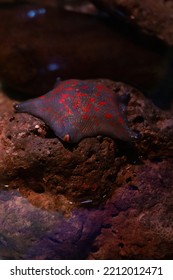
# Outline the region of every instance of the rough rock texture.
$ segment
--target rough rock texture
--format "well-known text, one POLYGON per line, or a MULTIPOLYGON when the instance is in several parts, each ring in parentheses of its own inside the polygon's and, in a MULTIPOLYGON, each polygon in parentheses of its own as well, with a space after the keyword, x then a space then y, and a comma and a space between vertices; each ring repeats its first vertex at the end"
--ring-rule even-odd
POLYGON ((147 99, 138 91, 125 84, 104 80, 105 84, 113 88, 117 94, 129 96, 127 111, 128 122, 132 130, 138 131, 141 135, 141 140, 130 144, 101 137, 84 139, 76 146, 63 146, 44 123, 38 119, 26 114, 15 114, 12 106, 14 102, 2 94, 0 98, 0 148, 1 152, 0 163, 0 225, 2 233, 0 239, 0 258, 61 259, 145 259, 172 258, 173 230, 172 200, 173 194, 172 188, 173 184, 173 120, 171 112, 160 110, 147 99), (34 227, 37 220, 37 229, 34 227), (34 212, 37 218, 33 217, 34 212))
POLYGON ((134 0, 93 0, 98 6, 105 9, 114 15, 124 17, 133 23, 138 25, 143 31, 158 37, 163 40, 168 44, 173 45, 173 16, 172 18, 173 10, 173 0, 168 1, 160 0, 157 1, 153 0, 146 0, 142 1, 134 0))
POLYGON ((173 163, 173 159, 167 160, 161 159, 157 161, 144 161, 141 165, 127 166, 118 175, 117 181, 121 187, 116 191, 107 203, 105 207, 103 224, 102 225, 101 234, 96 238, 92 248, 93 253, 90 254, 89 258, 94 259, 173 259, 173 214, 172 210, 173 204, 173 172, 172 174, 173 163))
POLYGON ((93 241, 100 231, 102 218, 100 211, 96 210, 79 209, 72 212, 70 218, 63 217, 62 213, 51 211, 46 211, 36 207, 31 204, 24 198, 23 198, 19 192, 15 190, 16 191, 0 191, 0 224, 1 228, 0 239, 0 259, 76 259, 80 258, 81 259, 86 258, 91 247, 93 241), (97 218, 97 223, 95 222, 97 218))
POLYGON ((110 191, 114 183, 118 171, 124 160, 123 156, 117 159, 115 155, 119 152, 113 140, 107 138, 103 139, 98 137, 98 138, 85 139, 77 145, 64 147, 62 143, 57 139, 49 129, 46 129, 45 125, 42 121, 27 114, 15 114, 13 109, 13 112, 6 112, 0 126, 1 128, 1 139, 0 148, 2 151, 0 161, 0 168, 1 180, 12 186, 17 186, 20 180, 20 185, 26 185, 37 192, 43 192, 47 191, 57 195, 64 194, 72 199, 81 198, 81 202, 86 199, 90 199, 93 203, 97 202, 110 191), (96 195, 93 197, 93 190, 96 195))
POLYGON ((52 212, 44 211, 31 205, 26 199, 22 197, 18 191, 4 191, 0 190, 0 223, 1 227, 0 240, 0 259, 21 259, 21 255, 25 253, 31 245, 32 243, 35 244, 35 242, 43 236, 50 232, 51 227, 55 226, 61 218, 61 214, 57 212, 52 212))

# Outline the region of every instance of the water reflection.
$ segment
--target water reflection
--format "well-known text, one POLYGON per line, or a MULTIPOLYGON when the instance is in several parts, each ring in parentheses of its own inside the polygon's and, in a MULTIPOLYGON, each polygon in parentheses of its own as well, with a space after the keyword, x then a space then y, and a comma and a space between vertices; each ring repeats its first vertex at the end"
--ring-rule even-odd
POLYGON ((47 67, 48 71, 55 71, 59 69, 60 69, 60 65, 56 63, 50 63, 50 65, 49 63, 47 67))
POLYGON ((0 33, 1 42, 0 49, 0 77, 4 83, 12 87, 12 88, 31 95, 40 95, 49 91, 55 83, 57 77, 61 77, 61 80, 75 78, 84 79, 107 78, 128 83, 146 92, 155 89, 160 81, 167 75, 167 59, 164 54, 168 51, 166 47, 156 42, 152 42, 151 38, 141 37, 127 26, 122 25, 118 22, 114 22, 108 17, 103 17, 79 14, 71 12, 63 11, 57 8, 43 8, 43 6, 33 6, 23 5, 9 8, 1 8, 0 13, 1 20, 0 33), (5 30, 10 30, 9 34, 5 30))
POLYGON ((46 9, 44 8, 40 8, 38 9, 34 9, 30 10, 27 12, 27 16, 30 18, 35 18, 36 16, 43 15, 46 13, 46 9))

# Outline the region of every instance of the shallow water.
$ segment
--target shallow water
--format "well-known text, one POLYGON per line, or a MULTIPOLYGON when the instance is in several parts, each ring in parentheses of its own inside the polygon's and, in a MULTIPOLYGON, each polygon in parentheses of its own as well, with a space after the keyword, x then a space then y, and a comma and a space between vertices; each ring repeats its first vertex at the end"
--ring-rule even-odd
POLYGON ((0 12, 1 21, 0 32, 1 43, 0 48, 0 77, 6 85, 20 92, 18 98, 24 97, 28 94, 37 96, 45 93, 50 90, 54 85, 58 76, 63 80, 73 78, 84 79, 105 78, 128 83, 140 89, 147 94, 156 93, 160 90, 159 95, 156 95, 156 99, 163 95, 163 89, 165 89, 165 83, 169 85, 164 92, 164 96, 170 94, 172 70, 171 71, 172 51, 159 41, 144 35, 140 35, 138 31, 118 20, 114 21, 107 16, 96 16, 70 12, 55 8, 40 6, 24 5, 1 7, 0 12), (6 30, 11 30, 7 34, 6 30))

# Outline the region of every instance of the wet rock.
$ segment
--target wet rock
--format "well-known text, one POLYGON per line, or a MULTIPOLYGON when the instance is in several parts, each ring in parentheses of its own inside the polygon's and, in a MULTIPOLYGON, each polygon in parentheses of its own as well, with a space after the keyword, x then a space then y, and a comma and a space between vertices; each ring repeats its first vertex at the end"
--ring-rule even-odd
POLYGON ((61 212, 53 211, 46 211, 36 207, 31 204, 17 191, 4 191, 0 190, 0 224, 1 228, 0 241, 0 259, 80 259, 86 258, 91 247, 93 241, 100 231, 102 218, 100 210, 93 210, 89 211, 86 209, 81 209, 72 212, 70 217, 64 217, 61 212))
POLYGON ((100 143, 99 139, 95 138, 83 140, 80 144, 72 148, 65 147, 55 136, 51 137, 45 135, 45 127, 43 123, 36 118, 25 116, 15 116, 13 120, 11 116, 7 116, 10 126, 8 130, 2 132, 2 136, 1 149, 5 143, 7 149, 3 151, 1 159, 1 167, 0 171, 1 177, 6 183, 13 187, 20 185, 25 185, 39 193, 50 192, 55 195, 59 194, 67 196, 71 200, 75 200, 78 198, 81 202, 90 199, 92 203, 97 203, 110 191, 118 171, 123 159, 118 160, 113 156, 118 152, 113 141, 109 139, 105 139, 100 143), (15 178, 21 179, 16 181, 15 178), (14 130, 10 130, 13 126, 14 130), (95 195, 93 198, 93 191, 95 195), (6 164, 4 165, 5 160, 6 164))
POLYGON ((122 188, 117 189, 109 201, 106 203, 104 215, 104 220, 102 226, 101 233, 96 239, 91 249, 92 253, 87 257, 91 259, 172 259, 173 241, 173 215, 172 210, 173 204, 172 202, 173 192, 172 188, 173 184, 173 176, 172 172, 173 164, 172 160, 148 161, 148 160, 137 166, 128 166, 119 173, 117 180, 122 188))
POLYGON ((116 178, 119 171, 127 162, 134 163, 140 161, 140 158, 145 159, 150 159, 168 157, 173 154, 173 145, 172 141, 173 133, 173 121, 171 113, 162 111, 155 106, 139 92, 131 87, 121 83, 117 83, 107 80, 102 80, 106 85, 112 87, 121 97, 125 94, 128 98, 127 112, 128 122, 132 130, 140 133, 140 140, 133 143, 127 143, 119 141, 113 141, 111 138, 97 137, 83 139, 79 144, 72 145, 64 144, 58 140, 50 129, 39 119, 27 114, 16 114, 13 110, 11 105, 8 111, 3 114, 0 125, 0 148, 1 150, 0 167, 1 180, 12 187, 25 186, 40 194, 46 192, 56 195, 65 195, 71 201, 77 201, 82 204, 89 200, 91 204, 98 204, 105 197, 110 194, 112 189, 116 188, 116 178))
POLYGON ((123 18, 128 21, 139 26, 143 31, 149 34, 156 36, 167 43, 173 46, 173 20, 172 16, 173 12, 173 5, 172 1, 166 1, 160 0, 162 1, 148 0, 143 1, 131 0, 110 0, 112 1, 106 0, 93 0, 93 2, 103 9, 110 12, 112 14, 117 17, 117 16, 123 18))
POLYGON ((160 259, 172 259, 173 230, 172 201, 173 193, 172 189, 173 181, 172 169, 173 165, 172 157, 173 153, 173 120, 171 112, 161 110, 134 88, 122 83, 118 83, 108 80, 104 80, 105 84, 113 88, 118 95, 122 98, 126 97, 127 106, 126 110, 129 125, 132 130, 140 133, 140 139, 130 144, 102 137, 84 139, 78 145, 68 146, 62 144, 42 121, 27 114, 15 114, 12 106, 14 102, 5 95, 0 95, 0 148, 1 152, 0 163, 0 218, 1 233, 0 240, 0 257, 4 259, 29 259, 160 259))
POLYGON ((28 259, 58 259, 62 260, 67 259, 86 259, 91 249, 92 244, 96 237, 100 232, 102 221, 102 211, 91 209, 92 210, 83 209, 79 209, 72 212, 71 217, 67 219, 62 218, 60 222, 50 233, 46 235, 35 245, 29 249, 25 257, 28 259))
POLYGON ((80 13, 89 14, 98 15, 98 11, 99 12, 97 9, 90 1, 86 0, 65 0, 67 1, 62 1, 61 3, 63 2, 63 8, 66 10, 75 12, 80 13))
MULTIPOLYGON (((0 12, 1 21, 0 32, 1 43, 0 46, 0 77, 4 85, 20 91, 21 95, 29 94, 35 96, 44 94, 50 90, 55 83, 58 76, 64 79, 72 79, 70 78, 84 79, 105 77, 110 79, 122 81, 143 89, 146 91, 155 89, 160 81, 167 75, 167 63, 170 63, 165 58, 165 54, 168 50, 163 46, 145 38, 133 37, 129 28, 121 27, 119 22, 113 23, 111 19, 107 17, 94 16, 64 11, 57 7, 49 7, 41 5, 11 5, 1 7, 0 12), (11 30, 10 34, 5 30, 11 30)), ((12 89, 11 93, 14 98, 14 92, 12 89)))
POLYGON ((69 146, 63 145, 42 121, 27 114, 16 114, 10 111, 13 108, 10 108, 9 112, 5 112, 1 121, 1 142, 0 147, 2 150, 0 164, 0 168, 1 180, 12 187, 26 186, 38 193, 50 192, 55 195, 64 195, 73 201, 77 199, 79 203, 84 203, 96 204, 106 196, 110 191, 113 185, 118 171, 124 160, 123 157, 116 160, 115 155, 119 152, 114 141, 108 138, 95 138, 85 139, 77 145, 69 146), (95 195, 93 198, 93 191, 95 195), (37 172, 35 173, 36 168, 37 172))
POLYGON ((4 191, 0 190, 0 223, 1 227, 0 244, 0 259, 21 259, 21 257, 31 245, 36 243, 41 237, 50 232, 51 227, 55 226, 58 222, 60 220, 61 214, 57 212, 47 212, 33 206, 24 198, 21 195, 18 191, 4 191))

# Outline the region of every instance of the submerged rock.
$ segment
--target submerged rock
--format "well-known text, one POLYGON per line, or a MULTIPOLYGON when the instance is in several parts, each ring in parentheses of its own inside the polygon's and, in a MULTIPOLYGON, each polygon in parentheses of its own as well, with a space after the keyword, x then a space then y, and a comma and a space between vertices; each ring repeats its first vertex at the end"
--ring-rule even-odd
POLYGON ((128 95, 127 116, 129 127, 134 131, 138 132, 141 136, 140 140, 128 144, 120 141, 102 137, 93 137, 85 139, 74 145, 64 144, 58 140, 51 130, 39 119, 24 113, 22 114, 16 114, 11 106, 10 110, 5 112, 1 120, 1 125, 0 148, 2 152, 0 160, 0 170, 1 178, 13 187, 20 181, 20 185, 26 185, 31 189, 39 193, 48 192, 55 194, 67 196, 72 201, 77 199, 79 202, 90 200, 96 204, 113 190, 116 185, 116 178, 119 171, 127 162, 134 162, 138 161, 140 157, 151 159, 159 157, 171 157, 173 150, 173 145, 172 141, 173 133, 173 121, 171 113, 162 111, 155 106, 147 99, 135 89, 121 83, 117 83, 107 80, 101 80, 105 85, 113 89, 119 96, 128 95))
POLYGON ((94 137, 85 139, 74 145, 63 145, 46 125, 40 120, 27 114, 15 114, 13 107, 14 102, 4 95, 0 96, 0 148, 1 152, 0 163, 0 218, 1 233, 0 240, 0 257, 4 259, 106 259, 172 259, 172 249, 173 238, 172 225, 173 221, 172 210, 172 192, 173 178, 172 174, 173 136, 173 122, 172 113, 168 111, 163 111, 158 108, 138 91, 130 86, 108 80, 103 80, 104 84, 114 90, 121 98, 128 97, 126 111, 128 122, 131 129, 140 133, 141 137, 138 141, 127 143, 102 137, 94 137))
POLYGON ((173 259, 173 214, 172 210, 173 204, 172 200, 173 196, 173 175, 172 173, 173 163, 171 159, 166 160, 161 158, 154 161, 143 161, 142 165, 130 166, 126 166, 118 175, 117 181, 121 187, 117 189, 111 198, 107 202, 105 207, 104 218, 100 235, 96 239, 92 246, 91 252, 88 258, 91 259, 161 259, 173 259))
POLYGON ((141 30, 149 34, 151 34, 161 39, 167 43, 173 46, 173 20, 172 22, 173 6, 172 1, 166 1, 144 0, 146 1, 130 0, 91 0, 101 8, 109 12, 113 15, 117 17, 117 16, 123 18, 127 21, 129 21, 133 24, 135 24, 140 27, 141 30))
POLYGON ((0 259, 61 259, 85 259, 90 251, 93 241, 100 231, 102 219, 102 212, 94 209, 90 211, 86 209, 81 209, 73 211, 70 217, 63 217, 62 213, 54 211, 46 211, 34 206, 25 199, 17 190, 13 191, 4 191, 0 190, 0 224, 1 228, 0 241, 0 259), (6 217, 4 221, 4 216, 6 217))

